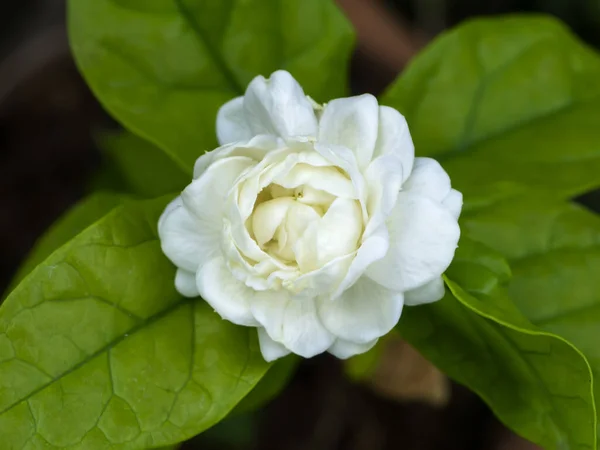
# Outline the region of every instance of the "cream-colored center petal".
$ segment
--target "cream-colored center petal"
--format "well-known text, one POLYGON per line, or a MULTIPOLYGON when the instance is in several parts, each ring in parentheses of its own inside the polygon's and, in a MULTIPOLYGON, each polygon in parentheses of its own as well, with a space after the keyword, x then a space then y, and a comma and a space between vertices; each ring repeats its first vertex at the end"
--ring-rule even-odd
POLYGON ((301 238, 296 245, 296 256, 301 271, 305 272, 315 270, 338 257, 350 254, 357 249, 359 239, 363 231, 361 211, 360 206, 357 201, 349 199, 336 199, 322 218, 310 224, 301 238))
POLYGON ((274 178, 273 182, 287 188, 293 189, 302 186, 306 186, 316 190, 324 191, 336 197, 349 198, 357 198, 355 190, 351 180, 344 174, 335 167, 317 167, 301 163, 295 165, 290 171, 274 178))
POLYGON ((297 242, 311 222, 320 219, 319 211, 312 207, 298 201, 296 197, 278 197, 259 204, 252 215, 252 227, 257 243, 268 252, 286 261, 291 262, 295 260, 294 248, 297 242))
POLYGON ((336 284, 337 275, 325 284, 323 275, 317 276, 325 266, 343 258, 352 258, 360 244, 365 221, 356 186, 347 171, 334 165, 328 160, 314 151, 310 152, 303 147, 301 152, 295 152, 292 148, 275 151, 241 177, 231 192, 232 207, 231 211, 238 219, 234 222, 243 226, 232 227, 233 246, 229 264, 237 279, 256 290, 286 288, 298 295, 305 290, 313 292, 329 289, 336 284), (298 279, 303 279, 302 284, 295 284, 298 279))

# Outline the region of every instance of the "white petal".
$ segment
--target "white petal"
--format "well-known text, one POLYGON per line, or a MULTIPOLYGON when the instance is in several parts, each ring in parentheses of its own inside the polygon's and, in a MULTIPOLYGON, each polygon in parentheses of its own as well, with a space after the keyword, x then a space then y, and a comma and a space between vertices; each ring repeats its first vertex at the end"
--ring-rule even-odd
POLYGON ((307 358, 317 355, 327 350, 334 341, 334 337, 322 324, 317 313, 314 298, 293 298, 283 290, 275 292, 260 292, 252 299, 251 304, 252 311, 256 319, 265 328, 270 338, 281 344, 294 353, 307 358))
POLYGON ((178 292, 183 296, 192 298, 199 296, 199 292, 197 288, 196 281, 196 277, 195 273, 186 271, 182 269, 178 269, 176 273, 175 282, 175 286, 178 292))
POLYGON ((303 272, 315 270, 336 258, 352 253, 357 250, 363 222, 359 202, 350 199, 336 198, 323 217, 310 223, 303 235, 297 242, 295 250, 297 262, 303 272))
POLYGON ((226 235, 232 240, 243 255, 252 260, 258 262, 268 259, 273 259, 262 250, 254 239, 250 235, 245 225, 245 220, 243 219, 237 203, 231 201, 228 206, 227 217, 228 221, 223 226, 225 236, 226 235))
POLYGON ((386 226, 382 225, 373 233, 363 241, 344 278, 332 295, 332 298, 336 298, 353 285, 363 274, 370 265, 384 257, 389 249, 389 236, 386 226))
POLYGON ((278 251, 282 256, 287 255, 286 259, 295 260, 295 249, 298 242, 312 222, 316 222, 321 220, 319 213, 311 206, 292 200, 294 204, 289 210, 283 225, 278 231, 278 251))
POLYGON ((390 236, 390 248, 385 257, 371 265, 366 272, 369 277, 390 289, 402 291, 410 290, 420 286, 438 277, 446 270, 453 258, 460 234, 459 226, 455 218, 440 204, 426 197, 400 192, 397 202, 387 223, 390 236))
POLYGON ((375 339, 369 342, 363 344, 359 344, 341 339, 337 339, 334 343, 328 350, 329 353, 335 356, 340 359, 347 359, 353 356, 364 353, 368 351, 375 346, 378 340, 379 339, 375 339))
POLYGON ((277 230, 288 214, 288 210, 296 204, 293 198, 285 197, 280 197, 259 204, 255 209, 251 217, 252 221, 252 228, 257 242, 260 246, 264 246, 268 242, 272 240, 277 230))
POLYGON ((343 146, 352 150, 355 154, 359 167, 365 168, 371 161, 377 139, 379 114, 377 99, 368 93, 355 97, 336 99, 330 102, 325 107, 319 125, 319 141, 328 144, 343 146))
POLYGON ((416 158, 414 166, 411 174, 402 187, 403 191, 412 193, 418 195, 427 197, 440 202, 449 194, 451 188, 450 177, 436 160, 429 158, 416 158))
POLYGON ((183 205, 183 200, 182 202, 181 196, 178 196, 172 200, 165 208, 159 219, 158 226, 158 231, 160 235, 161 229, 166 219, 170 214, 171 212, 180 207, 183 205))
POLYGON ((313 188, 313 187, 305 185, 302 189, 302 196, 297 198, 297 201, 309 205, 323 207, 328 207, 336 198, 335 196, 323 190, 313 188))
POLYGON ((318 258, 319 267, 337 257, 345 255, 353 252, 357 249, 360 236, 362 229, 362 217, 358 202, 348 199, 337 198, 332 204, 326 213, 319 222, 317 242, 318 258))
POLYGON ((255 291, 271 289, 279 286, 276 279, 277 275, 284 278, 288 273, 293 271, 293 269, 285 266, 277 261, 273 258, 266 257, 263 261, 251 264, 247 258, 243 257, 239 250, 232 240, 230 233, 226 226, 221 248, 228 267, 234 277, 241 282, 255 291))
POLYGON ((221 228, 203 226, 198 218, 190 214, 178 198, 168 206, 159 221, 158 231, 161 243, 161 247, 166 256, 179 268, 195 273, 200 265, 213 258, 219 251, 219 244, 221 237, 221 228))
POLYGON ((356 196, 360 202, 363 213, 363 217, 365 224, 368 217, 367 208, 367 185, 364 177, 358 166, 356 156, 352 151, 345 147, 328 144, 329 145, 322 144, 318 142, 314 144, 314 149, 324 158, 343 170, 349 175, 353 185, 356 196))
POLYGON ((286 283, 286 288, 295 293, 300 297, 315 297, 323 294, 332 293, 341 283, 348 272, 350 266, 355 258, 354 254, 348 254, 334 259, 316 270, 304 274, 292 281, 286 283))
POLYGON ((311 104, 306 97, 300 85, 288 72, 279 70, 273 73, 269 79, 259 76, 253 79, 247 88, 244 98, 245 117, 253 134, 270 134, 284 137, 291 136, 316 136, 318 126, 316 117, 311 104))
POLYGON ((333 167, 317 167, 306 164, 297 164, 293 169, 274 178, 273 182, 290 189, 303 185, 307 185, 315 189, 325 191, 337 197, 350 198, 357 198, 352 181, 333 167))
POLYGON ((327 298, 318 301, 319 315, 326 328, 339 338, 361 344, 366 344, 388 333, 397 323, 401 314, 403 303, 403 297, 402 293, 389 290, 366 277, 361 277, 352 287, 344 292, 341 296, 334 300, 327 298))
POLYGON ((275 150, 284 146, 284 141, 275 136, 263 135, 253 137, 247 141, 243 142, 237 142, 225 145, 211 151, 204 153, 195 161, 193 179, 199 178, 210 165, 216 161, 234 156, 244 156, 250 158, 258 163, 264 159, 266 155, 275 150))
POLYGON ((202 225, 222 229, 229 192, 237 179, 244 170, 254 165, 254 161, 248 157, 236 156, 219 160, 210 165, 204 173, 185 188, 182 194, 182 199, 187 208, 201 221, 202 225))
POLYGON ((414 145, 409 130, 408 125, 404 116, 394 109, 386 106, 379 106, 379 128, 377 141, 373 158, 385 155, 394 155, 400 162, 402 169, 402 173, 403 181, 408 178, 412 171, 414 160, 414 145))
POLYGON ((454 217, 458 220, 459 219, 463 204, 463 197, 462 193, 454 189, 451 189, 447 196, 443 199, 442 203, 454 217))
POLYGON ((250 302, 255 292, 241 282, 234 278, 224 261, 222 257, 217 257, 202 266, 198 272, 196 278, 197 286, 200 294, 205 301, 211 305, 214 309, 222 318, 239 325, 252 326, 259 326, 258 322, 254 318, 250 309, 250 302))
POLYGON ((250 139, 253 135, 247 122, 244 115, 243 103, 244 97, 237 97, 223 105, 219 110, 217 116, 217 136, 219 144, 222 145, 238 141, 245 141, 250 139))
POLYGON ((290 352, 286 347, 281 344, 276 342, 270 338, 264 328, 260 327, 258 329, 258 335, 260 348, 264 359, 268 362, 273 361, 289 354, 290 352))
POLYGON ((376 229, 382 225, 391 212, 396 202, 402 183, 402 167, 399 159, 393 155, 385 155, 377 158, 369 165, 365 173, 365 178, 368 186, 367 203, 367 211, 369 215, 369 222, 365 230, 365 235, 369 235, 376 229))
POLYGON ((242 175, 236 188, 238 197, 238 206, 244 223, 253 211, 257 197, 261 190, 271 184, 274 178, 282 174, 290 171, 296 163, 298 155, 291 150, 286 148, 271 151, 264 155, 263 159, 242 175))
POLYGON ((432 303, 443 298, 445 294, 445 286, 442 278, 438 277, 420 287, 406 292, 405 295, 405 305, 412 306, 423 304, 432 303))

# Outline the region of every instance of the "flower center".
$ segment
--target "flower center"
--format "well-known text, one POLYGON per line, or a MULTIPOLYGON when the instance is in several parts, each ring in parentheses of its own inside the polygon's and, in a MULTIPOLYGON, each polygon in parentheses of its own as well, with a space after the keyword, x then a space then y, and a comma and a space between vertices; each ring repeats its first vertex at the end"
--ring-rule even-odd
POLYGON ((240 234, 232 241, 240 255, 239 265, 234 272, 239 279, 255 289, 274 288, 283 288, 296 292, 303 290, 305 281, 330 263, 343 265, 347 263, 359 247, 364 225, 362 207, 354 184, 347 172, 335 166, 315 152, 290 153, 287 148, 288 154, 278 161, 268 161, 253 168, 242 177, 231 194, 244 225, 246 236, 255 242, 250 243, 240 234))
POLYGON ((320 219, 336 197, 326 192, 303 185, 293 188, 286 188, 277 184, 271 184, 259 194, 252 216, 252 229, 255 238, 260 247, 268 253, 288 263, 293 263, 296 259, 297 247, 302 236, 310 224, 320 219))

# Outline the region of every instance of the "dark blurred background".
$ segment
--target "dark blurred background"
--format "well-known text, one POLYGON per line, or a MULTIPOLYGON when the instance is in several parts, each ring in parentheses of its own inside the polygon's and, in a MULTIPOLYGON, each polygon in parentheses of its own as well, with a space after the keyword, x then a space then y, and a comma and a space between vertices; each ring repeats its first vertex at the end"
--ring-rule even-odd
MULTIPOLYGON (((4 290, 19 264, 43 231, 72 204, 84 195, 92 178, 101 165, 100 153, 92 138, 92 130, 114 125, 93 97, 77 72, 69 52, 65 29, 64 0, 3 0, 0 5, 0 290, 4 290)), ((365 383, 349 382, 340 361, 325 356, 303 362, 287 390, 259 412, 233 417, 185 445, 183 449, 332 450, 408 450, 483 449, 524 450, 537 448, 511 434, 500 425, 479 399, 462 387, 453 385, 404 343, 391 338, 379 368, 365 383)), ((537 11, 555 15, 564 21, 583 39, 593 46, 600 47, 600 0, 349 0, 337 0, 355 26, 359 40, 351 69, 352 88, 356 92, 380 93, 419 49, 441 31, 473 16, 537 11)), ((589 205, 600 205, 599 194, 592 194, 581 200, 589 205)))

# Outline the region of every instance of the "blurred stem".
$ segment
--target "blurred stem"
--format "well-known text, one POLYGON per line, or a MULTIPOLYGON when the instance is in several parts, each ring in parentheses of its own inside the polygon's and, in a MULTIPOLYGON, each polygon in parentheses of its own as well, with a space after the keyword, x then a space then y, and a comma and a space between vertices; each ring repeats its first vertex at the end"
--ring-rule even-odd
POLYGON ((421 47, 421 43, 416 38, 408 23, 390 12, 381 0, 337 0, 338 4, 343 10, 356 29, 359 48, 365 53, 384 64, 395 72, 399 72, 421 47))

